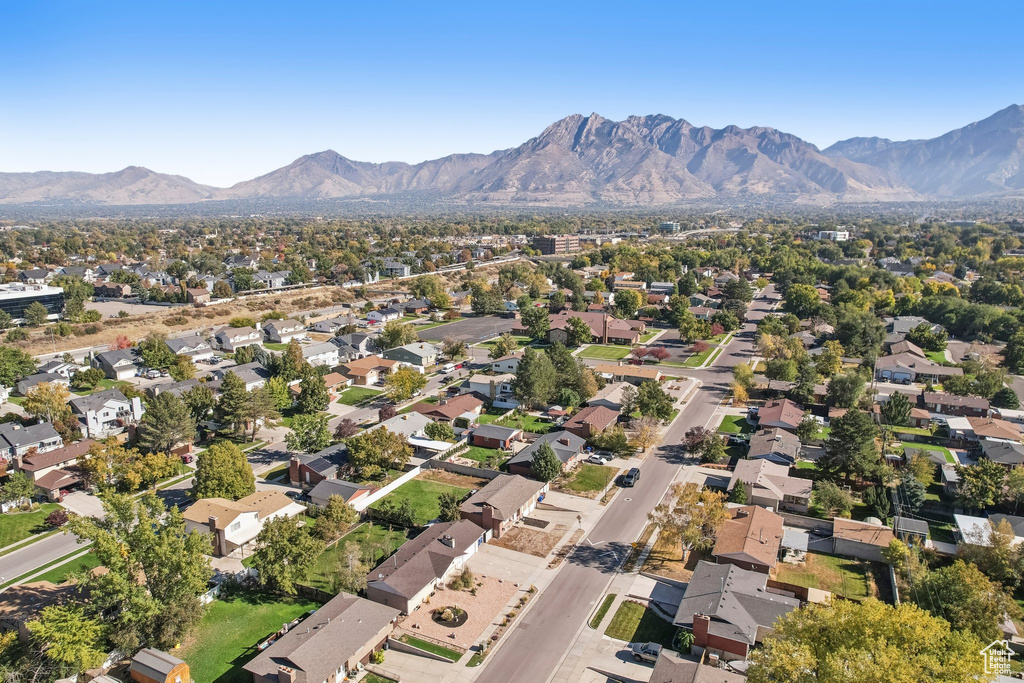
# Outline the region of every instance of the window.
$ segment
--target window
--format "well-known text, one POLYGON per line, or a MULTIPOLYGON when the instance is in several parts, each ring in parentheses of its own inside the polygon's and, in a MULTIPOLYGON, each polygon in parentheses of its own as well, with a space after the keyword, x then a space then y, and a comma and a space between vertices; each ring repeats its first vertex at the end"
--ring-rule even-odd
POLYGON ((241 528, 240 527, 241 525, 240 521, 235 521, 237 522, 232 523, 229 528, 230 531, 236 531, 241 528))

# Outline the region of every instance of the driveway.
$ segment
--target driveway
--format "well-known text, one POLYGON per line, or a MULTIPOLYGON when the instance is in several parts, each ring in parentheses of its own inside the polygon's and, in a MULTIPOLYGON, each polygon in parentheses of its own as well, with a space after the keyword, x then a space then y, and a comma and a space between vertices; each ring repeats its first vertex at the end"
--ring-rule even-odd
POLYGON ((99 498, 83 491, 75 491, 65 496, 62 505, 70 512, 83 516, 94 517, 102 519, 104 515, 102 504, 99 498))

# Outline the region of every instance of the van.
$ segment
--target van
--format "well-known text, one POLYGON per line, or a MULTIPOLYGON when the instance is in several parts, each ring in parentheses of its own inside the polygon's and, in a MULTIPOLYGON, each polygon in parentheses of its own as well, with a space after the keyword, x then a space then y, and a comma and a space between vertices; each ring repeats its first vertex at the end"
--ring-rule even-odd
POLYGON ((442 367, 442 373, 447 374, 453 372, 457 367, 452 363, 448 363, 442 367))
POLYGON ((640 470, 635 467, 629 469, 623 477, 622 482, 622 487, 633 487, 637 482, 640 476, 640 470))

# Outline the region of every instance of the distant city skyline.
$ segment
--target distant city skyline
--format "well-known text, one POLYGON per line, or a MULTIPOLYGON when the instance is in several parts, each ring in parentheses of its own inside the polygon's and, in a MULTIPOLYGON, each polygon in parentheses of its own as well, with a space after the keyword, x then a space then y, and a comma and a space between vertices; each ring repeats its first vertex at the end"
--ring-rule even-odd
POLYGON ((642 5, 519 3, 507 6, 394 4, 388 8, 333 3, 175 3, 164 7, 114 2, 89 5, 59 1, 50 4, 8 3, 0 11, 6 39, 0 46, 0 172, 37 170, 109 172, 134 164, 221 187, 264 174, 305 154, 331 149, 358 161, 421 161, 460 152, 488 152, 521 144, 564 115, 596 113, 618 121, 630 115, 665 114, 701 126, 771 126, 823 147, 849 137, 925 138, 941 135, 1024 99, 1024 51, 1016 34, 1024 9, 1006 4, 965 12, 961 4, 860 3, 854 8, 793 2, 766 10, 762 3, 735 3, 715 12, 674 2, 642 5))

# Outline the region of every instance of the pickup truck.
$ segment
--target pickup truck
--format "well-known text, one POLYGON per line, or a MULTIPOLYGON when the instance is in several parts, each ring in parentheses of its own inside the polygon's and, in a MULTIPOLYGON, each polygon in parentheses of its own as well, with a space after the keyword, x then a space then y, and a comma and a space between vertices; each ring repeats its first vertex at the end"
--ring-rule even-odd
POLYGON ((629 643, 629 648, 635 661, 640 662, 656 662, 662 649, 662 645, 648 641, 647 643, 629 643))

